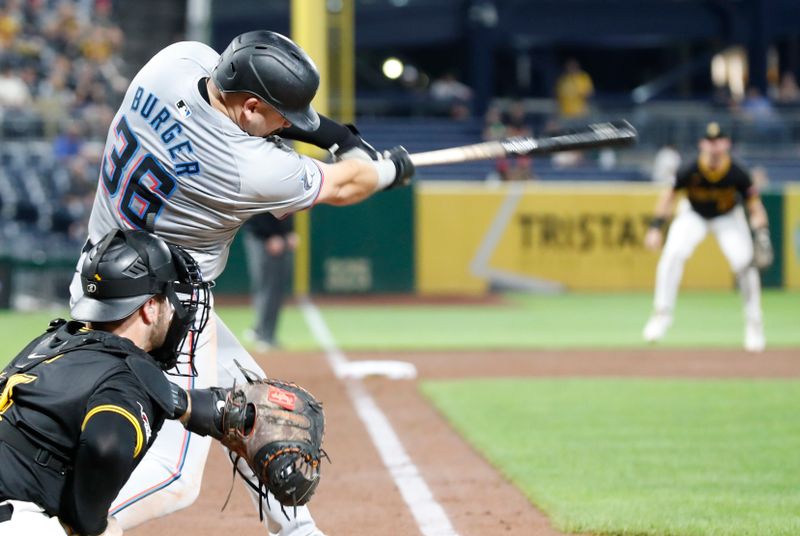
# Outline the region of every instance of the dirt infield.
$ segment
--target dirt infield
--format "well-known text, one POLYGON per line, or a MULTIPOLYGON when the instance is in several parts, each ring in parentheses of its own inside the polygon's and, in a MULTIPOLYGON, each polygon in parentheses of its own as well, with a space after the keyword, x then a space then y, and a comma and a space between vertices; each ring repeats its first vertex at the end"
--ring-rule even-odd
MULTIPOLYGON (((556 535, 545 517, 458 437, 419 394, 416 382, 370 378, 363 382, 389 421, 458 533, 464 536, 513 535, 556 535)), ((324 478, 311 507, 319 525, 330 536, 418 535, 420 530, 389 475, 347 395, 345 384, 334 376, 323 355, 312 353, 274 353, 260 357, 260 364, 273 376, 293 380, 310 388, 325 404, 328 422, 326 447, 334 463, 323 467, 324 478)), ((350 353, 349 359, 400 359, 416 364, 421 378, 602 376, 615 377, 800 377, 800 356, 796 350, 774 350, 756 356, 737 351, 632 350, 624 351, 567 351, 412 353, 350 353)), ((197 536, 229 534, 263 536, 266 532, 258 525, 256 513, 242 485, 236 482, 230 503, 224 512, 219 512, 231 485, 230 466, 219 448, 213 448, 200 498, 190 508, 125 533, 131 535, 197 536)))

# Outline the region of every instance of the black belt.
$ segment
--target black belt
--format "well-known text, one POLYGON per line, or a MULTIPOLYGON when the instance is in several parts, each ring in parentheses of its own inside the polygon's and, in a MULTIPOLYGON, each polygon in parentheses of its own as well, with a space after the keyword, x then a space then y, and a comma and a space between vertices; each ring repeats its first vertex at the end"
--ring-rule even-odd
POLYGON ((52 469, 64 476, 71 467, 68 463, 62 461, 49 451, 36 445, 14 426, 4 420, 0 422, 0 442, 3 442, 15 449, 20 453, 33 459, 38 465, 52 469))

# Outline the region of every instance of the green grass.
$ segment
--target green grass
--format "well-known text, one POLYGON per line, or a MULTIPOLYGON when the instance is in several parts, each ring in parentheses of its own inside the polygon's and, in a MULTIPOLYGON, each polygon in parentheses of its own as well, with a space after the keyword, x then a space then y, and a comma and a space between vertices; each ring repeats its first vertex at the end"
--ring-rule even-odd
POLYGON ((471 443, 548 515, 558 529, 569 532, 617 535, 800 535, 800 442, 800 381, 540 380, 478 380, 451 382, 425 382, 421 389, 471 443))
MULTIPOLYGON (((642 348, 641 332, 650 312, 652 298, 649 293, 624 294, 570 294, 550 296, 510 295, 503 305, 404 305, 324 306, 320 309, 338 344, 345 350, 494 349, 565 348, 642 348)), ((661 345, 667 347, 741 347, 743 327, 740 297, 734 292, 686 292, 681 295, 673 327, 661 345)), ((769 347, 800 347, 800 331, 796 327, 800 311, 800 293, 766 291, 763 299, 769 347)), ((288 349, 315 349, 316 345, 294 308, 289 307, 278 334, 288 349)), ((221 315, 238 334, 250 321, 249 311, 223 309, 221 315)))
MULTIPOLYGON (((356 305, 322 306, 321 310, 338 344, 345 350, 433 350, 565 348, 635 348, 644 346, 640 334, 650 312, 651 297, 649 293, 611 294, 583 293, 545 296, 515 294, 508 297, 505 303, 494 305, 356 305)), ((697 347, 740 348, 742 343, 743 323, 739 296, 734 292, 685 292, 680 296, 674 324, 661 346, 678 348, 697 347)), ((800 293, 766 291, 763 297, 768 347, 800 347, 800 330, 796 327, 800 314, 800 293)), ((66 312, 24 313, 0 312, 0 363, 42 330, 50 318, 66 312)), ((300 311, 294 306, 284 308, 278 337, 287 350, 312 350, 318 347, 307 327, 300 311)), ((250 307, 223 307, 218 310, 224 321, 240 339, 253 320, 250 307)))
POLYGON ((44 332, 50 320, 69 314, 65 311, 56 311, 28 312, 0 311, 0 366, 4 365, 6 361, 12 358, 33 338, 44 332))
MULTIPOLYGON (((648 293, 604 294, 581 293, 558 295, 511 295, 504 305, 327 307, 321 310, 340 347, 351 350, 392 349, 406 350, 423 349, 473 349, 584 348, 620 348, 643 347, 641 332, 650 313, 652 296, 648 293)), ((667 347, 741 347, 743 339, 743 322, 740 296, 734 292, 685 292, 680 295, 674 325, 661 345, 667 347)), ((800 293, 768 291, 762 296, 768 343, 770 347, 800 347, 800 331, 797 327, 800 316, 800 293)))

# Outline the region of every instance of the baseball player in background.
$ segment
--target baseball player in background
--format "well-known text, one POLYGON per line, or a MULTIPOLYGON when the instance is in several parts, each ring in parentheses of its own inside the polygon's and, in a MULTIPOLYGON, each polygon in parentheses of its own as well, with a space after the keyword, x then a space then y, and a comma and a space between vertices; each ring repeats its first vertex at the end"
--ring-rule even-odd
MULTIPOLYGON (((95 201, 90 218, 88 244, 96 243, 110 229, 147 229, 188 251, 198 262, 205 279, 212 282, 225 268, 230 246, 239 228, 253 215, 268 212, 279 218, 318 203, 345 205, 359 202, 382 190, 408 183, 414 170, 406 151, 399 146, 381 157, 352 130, 318 115, 310 105, 319 85, 319 73, 309 56, 290 39, 270 31, 254 31, 237 36, 221 55, 200 42, 179 42, 159 51, 135 76, 109 129, 95 201), (286 145, 275 134, 316 144, 342 158, 331 165, 299 154, 286 145)), ((169 420, 109 510, 125 529, 190 505, 198 496, 210 439, 188 434, 181 425, 169 420)), ((213 311, 207 328, 200 337, 195 357, 196 375, 185 378, 185 389, 218 385, 229 387, 246 381, 235 361, 263 376, 260 368, 213 311)), ((269 530, 285 536, 321 535, 305 505, 286 515, 272 497, 263 504, 269 530)), ((81 294, 78 277, 71 286, 73 299, 81 294)), ((239 469, 257 485, 249 468, 241 462, 239 469)))
POLYGON ((117 535, 123 533, 114 519, 108 517, 111 503, 153 443, 165 419, 177 419, 188 413, 186 405, 178 412, 173 396, 194 397, 167 381, 162 371, 173 367, 180 351, 191 360, 192 342, 184 343, 187 333, 192 333, 191 341, 203 327, 196 314, 208 306, 209 284, 202 281, 192 257, 147 232, 114 230, 89 251, 81 267, 81 294, 72 306, 71 315, 82 322, 53 321, 48 330, 25 347, 0 374, 0 535, 117 535))
POLYGON ((745 323, 744 348, 752 352, 762 352, 765 346, 761 304, 760 276, 757 267, 766 267, 773 261, 766 211, 748 172, 730 156, 731 140, 715 121, 707 126, 704 137, 700 140, 698 157, 678 173, 673 187, 662 194, 657 203, 652 224, 645 237, 645 246, 654 251, 661 247, 663 237, 662 228, 671 216, 678 192, 685 191, 687 197, 679 202, 675 218, 670 227, 657 268, 653 313, 643 330, 644 340, 654 343, 664 337, 673 320, 673 313, 685 263, 709 231, 713 232, 735 276, 743 298, 745 323), (749 218, 749 227, 742 204, 746 206, 749 218))
POLYGON ((255 312, 254 326, 251 331, 256 349, 264 351, 280 347, 275 337, 285 299, 290 289, 295 250, 298 242, 298 237, 294 230, 293 215, 280 220, 269 214, 262 214, 251 218, 244 227, 244 242, 255 312))

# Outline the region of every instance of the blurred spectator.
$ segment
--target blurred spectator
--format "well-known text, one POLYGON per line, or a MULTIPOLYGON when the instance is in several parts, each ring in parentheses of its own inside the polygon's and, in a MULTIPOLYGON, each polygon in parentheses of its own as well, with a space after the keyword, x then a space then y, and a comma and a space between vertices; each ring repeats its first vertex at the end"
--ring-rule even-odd
POLYGON ((748 88, 746 96, 741 104, 740 109, 743 115, 748 119, 756 123, 763 122, 767 122, 773 119, 775 115, 774 109, 769 99, 761 93, 757 87, 752 86, 748 88))
POLYGON ((502 112, 498 106, 491 106, 487 111, 484 118, 484 125, 482 133, 483 139, 487 141, 492 140, 499 140, 508 137, 506 133, 507 129, 506 125, 503 120, 502 112))
POLYGON ((470 116, 470 107, 473 94, 472 89, 458 80, 452 72, 446 72, 440 77, 434 80, 430 86, 430 94, 436 106, 447 112, 453 119, 464 119, 470 116))
POLYGON ((752 130, 751 136, 753 140, 760 142, 767 142, 783 140, 787 134, 770 100, 765 96, 761 92, 757 87, 749 87, 745 99, 740 103, 739 111, 743 118, 750 123, 752 130))
POLYGON ((30 104, 32 100, 30 91, 27 85, 19 74, 19 71, 12 68, 10 62, 5 62, 0 70, 0 107, 8 109, 21 109, 30 104))
POLYGON ((12 2, 8 2, 0 11, 0 49, 6 48, 10 47, 21 30, 22 24, 21 18, 16 5, 12 2))
MULTIPOLYGON (((482 132, 482 140, 487 141, 500 140, 507 137, 507 127, 503 121, 501 109, 496 106, 491 106, 487 111, 484 117, 484 124, 482 132)), ((486 179, 492 181, 506 180, 505 174, 508 166, 507 158, 499 158, 495 164, 495 170, 486 179)))
POLYGON ((70 121, 62 130, 62 132, 53 140, 53 153, 57 161, 64 161, 79 155, 84 142, 82 135, 80 122, 74 121, 70 121))
MULTIPOLYGON (((515 101, 509 107, 508 111, 504 116, 498 107, 492 107, 487 111, 484 121, 483 140, 496 140, 516 136, 529 136, 533 134, 529 124, 524 104, 520 101, 515 101)), ((496 161, 496 172, 495 177, 500 180, 506 181, 525 180, 531 178, 531 157, 526 156, 503 157, 496 161)))
POLYGON ((783 104, 792 104, 800 102, 800 88, 796 80, 794 73, 787 71, 782 75, 777 94, 777 101, 783 104))
POLYGON ((591 77, 586 72, 582 70, 579 64, 573 57, 565 62, 564 70, 556 82, 555 91, 561 117, 565 119, 579 118, 589 114, 588 101, 595 91, 591 77))
MULTIPOLYGON (((576 150, 570 151, 560 151, 552 154, 550 159, 552 166, 559 169, 563 168, 578 167, 584 163, 584 155, 582 151, 576 150)), ((544 128, 544 134, 553 135, 564 130, 563 125, 557 120, 551 118, 546 124, 544 128)))
POLYGON ((671 185, 675 183, 676 175, 681 163, 681 156, 673 144, 665 144, 657 152, 654 158, 651 177, 653 183, 664 185, 671 185))

